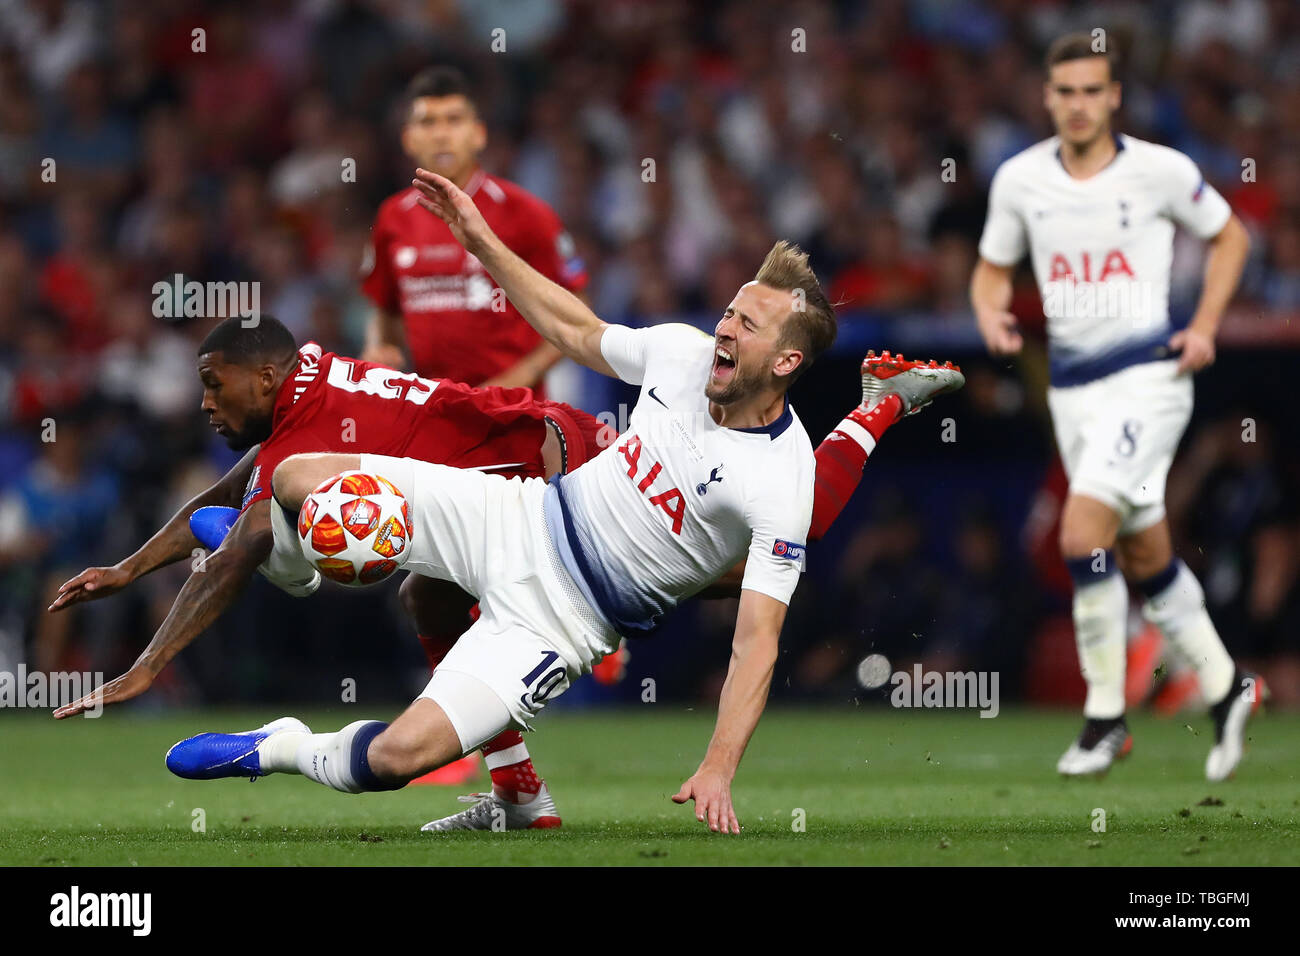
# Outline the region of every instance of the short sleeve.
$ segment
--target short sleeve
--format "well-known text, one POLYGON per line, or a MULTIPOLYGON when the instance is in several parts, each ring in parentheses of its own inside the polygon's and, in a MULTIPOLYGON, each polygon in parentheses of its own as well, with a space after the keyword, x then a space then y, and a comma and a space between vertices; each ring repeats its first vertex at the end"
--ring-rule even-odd
POLYGON ((1023 258, 1027 250, 1027 239, 1023 219, 1015 207, 1005 164, 997 171, 991 183, 986 221, 979 245, 979 253, 982 258, 995 265, 1006 267, 1014 265, 1023 258))
POLYGON ((1166 199, 1165 209, 1169 218, 1199 238, 1205 240, 1215 237, 1226 225, 1231 215, 1231 206, 1205 179, 1193 161, 1181 152, 1169 150, 1169 160, 1160 178, 1159 187, 1164 190, 1166 199))
POLYGON ((806 547, 812 509, 811 487, 803 495, 796 495, 796 501, 767 492, 749 505, 746 515, 753 533, 741 587, 762 593, 788 605, 806 565, 806 547))
POLYGON ((382 207, 372 227, 371 234, 363 252, 363 258, 359 272, 362 292, 380 309, 394 314, 400 311, 400 303, 392 271, 386 231, 383 227, 384 211, 382 207))
POLYGON ((680 323, 670 323, 642 329, 635 329, 620 325, 609 324, 602 335, 600 346, 603 357, 621 380, 633 385, 640 385, 644 380, 646 369, 651 362, 661 359, 671 360, 678 356, 684 358, 707 347, 712 340, 710 336, 691 326, 680 323))

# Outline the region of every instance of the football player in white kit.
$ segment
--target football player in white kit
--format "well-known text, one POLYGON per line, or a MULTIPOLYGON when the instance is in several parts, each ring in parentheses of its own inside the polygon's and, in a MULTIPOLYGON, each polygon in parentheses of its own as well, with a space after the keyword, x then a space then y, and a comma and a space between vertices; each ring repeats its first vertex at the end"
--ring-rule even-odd
POLYGON ((1193 407, 1192 374, 1214 362, 1216 328, 1239 280, 1248 247, 1246 230, 1188 157, 1172 149, 1112 132, 1111 118, 1121 101, 1114 54, 1096 51, 1092 35, 1076 34, 1059 38, 1048 51, 1045 102, 1058 134, 1005 161, 995 174, 970 294, 980 331, 992 355, 1018 354, 1023 343, 1009 308, 1014 267, 1029 252, 1047 315, 1051 381, 1048 400, 1058 447, 1071 484, 1061 521, 1061 549, 1074 582, 1073 614, 1081 668, 1088 687, 1083 732, 1057 763, 1062 775, 1102 774, 1133 745, 1123 714, 1129 582, 1144 596, 1143 614, 1194 667, 1215 721, 1216 738, 1205 765, 1210 781, 1228 778, 1241 759, 1245 724, 1264 694, 1262 682, 1234 665, 1206 611, 1201 586, 1174 554, 1163 502, 1167 473, 1193 407), (1174 331, 1167 305, 1175 224, 1208 243, 1201 298, 1188 327, 1174 331))
MULTIPOLYGON (((722 690, 715 732, 699 767, 672 799, 680 804, 694 799, 696 816, 714 831, 739 833, 729 788, 765 704, 787 606, 802 571, 813 505, 814 456, 807 434, 786 397, 788 387, 835 338, 835 316, 803 253, 784 242, 775 245, 754 279, 740 288, 711 337, 689 326, 673 324, 638 330, 601 322, 580 300, 529 267, 494 235, 470 198, 442 176, 418 172, 423 204, 449 224, 457 239, 480 260, 531 324, 566 356, 641 388, 627 431, 591 461, 554 481, 518 480, 403 458, 331 454, 290 456, 275 470, 272 487, 280 504, 296 513, 311 490, 331 474, 356 469, 390 479, 410 501, 413 526, 406 569, 455 582, 479 597, 481 616, 443 660, 420 697, 391 724, 360 720, 336 733, 313 734, 296 718, 282 718, 247 734, 201 734, 175 745, 167 757, 172 772, 197 779, 297 772, 343 792, 389 790, 462 756, 509 727, 525 728, 544 705, 628 636, 652 631, 662 614, 746 559, 729 671, 722 690)), ((906 414, 961 383, 955 368, 918 365, 888 379, 906 414)), ((545 789, 525 809, 489 796, 469 812, 487 815, 531 814, 548 812, 545 789)))

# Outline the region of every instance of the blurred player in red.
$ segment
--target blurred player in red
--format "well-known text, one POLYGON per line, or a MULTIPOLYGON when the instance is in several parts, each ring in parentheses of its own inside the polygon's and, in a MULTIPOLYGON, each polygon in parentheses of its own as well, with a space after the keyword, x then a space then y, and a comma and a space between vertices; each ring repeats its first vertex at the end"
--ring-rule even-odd
MULTIPOLYGON (((371 244, 362 268, 362 289, 375 305, 362 358, 398 368, 412 368, 420 376, 453 380, 477 386, 530 387, 542 395, 542 378, 561 356, 531 328, 480 264, 456 242, 446 224, 417 205, 418 191, 409 187, 383 202, 372 227, 371 244)), ((477 163, 488 136, 465 77, 455 68, 437 67, 418 74, 408 86, 408 114, 402 133, 402 149, 417 165, 445 175, 471 196, 486 220, 511 250, 544 275, 576 294, 586 286, 587 275, 558 217, 546 203, 505 179, 489 175, 477 163)))

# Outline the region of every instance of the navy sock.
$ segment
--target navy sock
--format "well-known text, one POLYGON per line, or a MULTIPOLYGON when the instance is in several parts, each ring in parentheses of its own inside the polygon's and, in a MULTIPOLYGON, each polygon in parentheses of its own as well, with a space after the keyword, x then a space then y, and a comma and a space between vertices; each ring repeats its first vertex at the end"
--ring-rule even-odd
POLYGON ((407 781, 397 782, 384 782, 374 772, 368 763, 368 748, 373 739, 389 727, 388 722, 374 721, 356 733, 353 739, 350 758, 351 764, 351 774, 354 780, 367 791, 389 791, 403 788, 407 781))
POLYGON ((1179 573, 1180 562, 1175 556, 1165 569, 1146 579, 1136 583, 1137 589, 1148 599, 1154 598, 1170 586, 1179 573))
POLYGON ((1076 588, 1084 587, 1091 584, 1099 582, 1117 571, 1113 552, 1107 548, 1101 555, 1094 555, 1065 559, 1065 564, 1076 588))

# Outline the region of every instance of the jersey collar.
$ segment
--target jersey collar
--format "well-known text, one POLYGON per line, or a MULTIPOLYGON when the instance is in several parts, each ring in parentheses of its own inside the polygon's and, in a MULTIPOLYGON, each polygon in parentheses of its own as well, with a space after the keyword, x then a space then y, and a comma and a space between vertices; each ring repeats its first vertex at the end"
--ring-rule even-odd
POLYGON ((793 415, 788 396, 783 396, 784 400, 783 412, 769 425, 743 428, 734 428, 733 431, 750 434, 767 434, 771 440, 775 440, 792 424, 793 415))
MULTIPOLYGON (((1121 153, 1125 150, 1125 145, 1120 135, 1112 130, 1112 136, 1116 151, 1115 155, 1108 163, 1089 178, 1093 178, 1114 165, 1119 158, 1121 153)), ((1062 170, 1073 180, 1062 159, 1061 147, 1058 141, 1058 145, 1055 151, 1055 156, 1062 170)))

